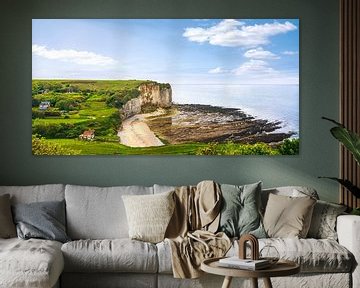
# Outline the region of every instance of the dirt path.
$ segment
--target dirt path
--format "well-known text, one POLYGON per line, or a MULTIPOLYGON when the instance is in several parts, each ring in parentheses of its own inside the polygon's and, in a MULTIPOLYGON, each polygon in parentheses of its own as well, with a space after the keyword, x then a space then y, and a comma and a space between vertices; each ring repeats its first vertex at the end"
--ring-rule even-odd
POLYGON ((155 135, 150 129, 146 123, 144 119, 145 119, 146 114, 139 114, 131 117, 125 120, 122 125, 122 129, 117 133, 120 138, 120 143, 127 146, 132 147, 141 147, 160 146, 164 145, 155 135))

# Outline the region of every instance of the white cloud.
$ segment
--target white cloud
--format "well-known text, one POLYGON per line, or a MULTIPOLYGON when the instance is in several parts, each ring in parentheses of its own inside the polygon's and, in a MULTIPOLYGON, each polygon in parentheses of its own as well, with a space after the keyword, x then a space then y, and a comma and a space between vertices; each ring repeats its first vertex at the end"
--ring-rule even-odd
POLYGON ((298 71, 280 71, 270 67, 269 63, 263 60, 251 59, 244 63, 237 68, 232 70, 231 71, 233 75, 238 76, 237 78, 241 83, 252 84, 298 84, 299 82, 298 71))
POLYGON ((261 47, 257 47, 259 48, 251 49, 249 50, 244 53, 244 55, 246 58, 259 59, 279 59, 280 57, 270 51, 265 50, 261 47))
POLYGON ((282 53, 282 54, 287 55, 297 55, 300 53, 297 51, 285 51, 283 52, 282 53))
POLYGON ((267 44, 271 41, 268 39, 272 36, 289 32, 298 29, 295 25, 288 21, 281 23, 277 22, 251 25, 245 25, 245 23, 232 19, 225 19, 219 23, 208 28, 196 27, 190 27, 185 29, 183 36, 194 42, 203 43, 208 42, 208 44, 229 47, 253 47, 267 44))
POLYGON ((219 74, 228 72, 221 67, 217 67, 215 68, 214 68, 208 71, 208 73, 213 74, 219 74))
POLYGON ((105 56, 91 52, 87 51, 79 51, 71 49, 62 49, 58 50, 54 49, 49 49, 45 46, 38 45, 33 43, 32 48, 32 54, 49 59, 53 60, 57 60, 74 63, 82 65, 89 65, 106 66, 115 64, 117 61, 110 57, 105 56))
POLYGON ((250 59, 250 60, 244 63, 240 66, 237 68, 231 71, 237 75, 248 75, 250 74, 254 76, 256 75, 260 75, 261 76, 265 74, 273 74, 278 72, 269 66, 270 65, 266 62, 267 61, 250 59))

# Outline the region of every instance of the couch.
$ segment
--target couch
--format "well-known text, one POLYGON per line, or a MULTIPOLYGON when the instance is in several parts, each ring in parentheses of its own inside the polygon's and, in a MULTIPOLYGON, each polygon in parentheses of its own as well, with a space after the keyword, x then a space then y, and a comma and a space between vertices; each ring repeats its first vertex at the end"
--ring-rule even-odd
MULTIPOLYGON (((151 187, 135 186, 100 187, 54 184, 30 186, 0 186, 0 195, 11 194, 11 204, 66 200, 66 224, 67 234, 72 240, 64 244, 56 241, 36 239, 24 240, 16 238, 0 239, 0 288, 21 287, 74 287, 78 288, 103 287, 162 287, 166 288, 177 287, 220 287, 224 277, 207 274, 197 279, 174 279, 172 275, 171 250, 166 240, 155 244, 129 239, 126 213, 122 199, 122 195, 137 195, 163 193, 175 187, 156 185, 151 187)), ((301 273, 288 277, 272 278, 273 287, 326 287, 331 288, 360 287, 360 270, 357 264, 360 259, 360 217, 351 215, 339 215, 337 219, 337 228, 338 240, 324 239, 268 238, 260 240, 260 248, 269 244, 276 247, 281 257, 295 261, 301 265, 301 273)), ((284 195, 293 195, 293 187, 281 187, 283 188, 263 189, 262 194, 263 205, 266 205, 267 195, 273 193, 284 195)), ((247 279, 234 279, 232 287, 241 287, 235 285, 251 285, 247 279)), ((227 255, 232 256, 237 254, 238 249, 236 240, 227 255)), ((259 281, 260 287, 263 281, 259 281)))

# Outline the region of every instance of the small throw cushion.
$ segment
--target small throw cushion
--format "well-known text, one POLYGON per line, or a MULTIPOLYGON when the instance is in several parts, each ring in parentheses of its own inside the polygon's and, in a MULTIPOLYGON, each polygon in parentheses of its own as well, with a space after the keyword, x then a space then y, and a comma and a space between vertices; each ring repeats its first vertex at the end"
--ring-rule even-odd
POLYGON ((128 221, 129 231, 129 238, 154 243, 161 242, 164 238, 167 227, 174 211, 175 203, 173 196, 174 191, 152 195, 126 195, 122 196, 128 221))
POLYGON ((11 238, 16 237, 16 231, 12 216, 11 211, 10 197, 8 193, 4 195, 0 196, 0 238, 11 238))
POLYGON ((295 197, 281 196, 273 194, 269 194, 269 199, 266 208, 264 218, 264 227, 269 237, 278 238, 292 238, 297 237, 302 238, 306 238, 310 225, 313 210, 316 200, 308 196, 304 197, 295 197))
POLYGON ((337 240, 336 224, 336 220, 339 215, 345 212, 347 206, 327 202, 319 200, 315 204, 310 227, 308 234, 308 237, 318 239, 326 239, 337 240))
POLYGON ((63 243, 70 240, 66 233, 65 226, 65 201, 50 201, 48 202, 37 202, 26 204, 17 204, 13 206, 13 213, 18 235, 19 238, 26 239, 35 238, 58 241, 63 243))
POLYGON ((221 185, 222 198, 222 208, 220 214, 220 220, 219 231, 225 232, 230 237, 239 237, 244 234, 250 233, 259 238, 265 238, 266 234, 262 224, 260 213, 260 204, 261 182, 241 186, 229 185, 225 184, 221 185))

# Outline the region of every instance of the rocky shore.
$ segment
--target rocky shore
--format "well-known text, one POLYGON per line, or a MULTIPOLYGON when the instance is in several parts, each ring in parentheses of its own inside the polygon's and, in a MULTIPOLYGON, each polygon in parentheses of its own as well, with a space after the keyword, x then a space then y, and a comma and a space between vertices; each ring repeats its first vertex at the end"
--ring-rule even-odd
POLYGON ((267 120, 256 119, 238 109, 218 107, 208 105, 190 104, 174 104, 171 108, 165 109, 153 116, 149 116, 144 118, 150 129, 165 143, 174 144, 190 142, 221 142, 232 141, 238 143, 254 143, 261 142, 275 144, 287 138, 291 137, 294 133, 279 133, 275 131, 281 128, 281 121, 271 122, 267 120))

